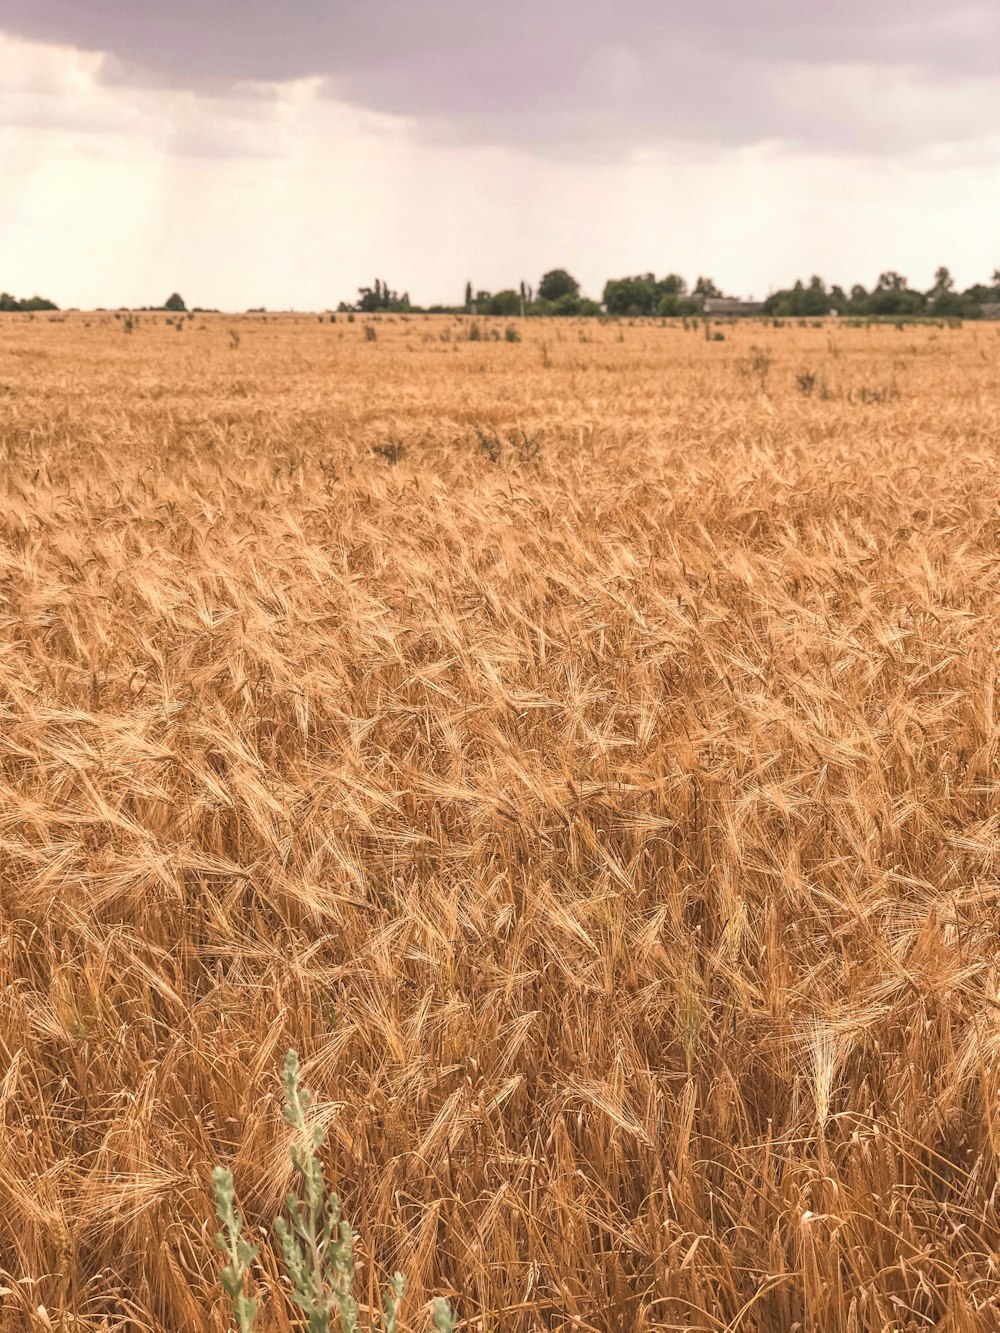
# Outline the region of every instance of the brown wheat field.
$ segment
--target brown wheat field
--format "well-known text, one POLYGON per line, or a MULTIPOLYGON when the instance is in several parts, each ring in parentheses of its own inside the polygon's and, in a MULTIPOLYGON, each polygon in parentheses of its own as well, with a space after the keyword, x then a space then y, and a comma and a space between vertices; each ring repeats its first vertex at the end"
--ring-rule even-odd
POLYGON ((531 320, 508 342, 503 322, 440 318, 166 317, 94 315, 0 320, 0 1325, 5 1330, 224 1330, 232 1317, 219 1285, 210 1170, 226 1164, 262 1248, 254 1279, 261 1330, 297 1329, 270 1231, 290 1177, 279 1075, 285 1051, 297 1048, 329 1134, 324 1163, 358 1232, 358 1296, 373 1308, 392 1269, 407 1273, 404 1327, 423 1330, 434 1294, 449 1296, 465 1331, 825 1333, 1000 1329, 1000 831, 997 680, 1000 601, 1000 328, 729 327, 724 330, 531 320))

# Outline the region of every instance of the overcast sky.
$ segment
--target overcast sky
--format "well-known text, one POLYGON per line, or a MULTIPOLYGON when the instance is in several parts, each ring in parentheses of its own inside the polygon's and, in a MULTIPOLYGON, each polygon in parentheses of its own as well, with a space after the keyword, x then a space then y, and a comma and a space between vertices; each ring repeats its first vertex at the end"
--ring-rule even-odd
POLYGON ((965 285, 1000 265, 1000 2, 984 0, 697 0, 506 0, 502 6, 462 0, 0 0, 0 288, 78 305, 159 303, 175 287, 192 303, 234 308, 332 306, 378 274, 420 302, 460 300, 466 279, 490 290, 536 279, 548 266, 568 266, 595 297, 608 276, 650 270, 708 274, 733 294, 759 294, 814 271, 845 286, 894 266, 925 287, 941 262, 965 285))

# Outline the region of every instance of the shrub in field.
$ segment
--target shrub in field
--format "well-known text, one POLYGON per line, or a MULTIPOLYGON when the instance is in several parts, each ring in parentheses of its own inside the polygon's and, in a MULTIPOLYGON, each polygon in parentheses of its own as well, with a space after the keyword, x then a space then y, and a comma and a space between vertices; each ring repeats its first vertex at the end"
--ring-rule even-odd
POLYGON ((476 426, 475 431, 482 454, 492 463, 499 463, 503 448, 503 443, 496 431, 486 431, 476 426))
MULTIPOLYGON (((306 1315, 309 1333, 326 1333, 338 1319, 343 1333, 355 1333, 362 1328, 360 1308, 353 1294, 355 1264, 353 1228, 343 1216, 339 1197, 326 1183, 320 1154, 326 1131, 308 1120, 313 1094, 301 1083, 298 1054, 292 1049, 286 1057, 283 1074, 285 1094, 284 1116, 294 1135, 289 1149, 297 1188, 286 1195, 287 1219, 279 1217, 274 1224, 291 1287, 291 1299, 306 1315)), ((233 1314, 240 1333, 252 1333, 259 1304, 247 1291, 256 1250, 244 1236, 244 1219, 236 1206, 232 1173, 221 1167, 213 1172, 217 1211, 222 1228, 215 1237, 216 1245, 229 1261, 220 1276, 223 1288, 232 1301, 233 1314)), ((396 1271, 387 1290, 381 1323, 384 1333, 397 1333, 398 1309, 405 1290, 405 1277, 396 1271)), ((439 1297, 434 1304, 434 1325, 438 1333, 452 1333, 455 1324, 449 1304, 439 1297)))
POLYGON ((372 453, 384 459, 389 465, 393 466, 397 464, 405 454, 405 445, 398 441, 389 441, 389 442, 377 444, 372 447, 372 453))
POLYGON ((257 1302, 246 1290, 251 1266, 258 1251, 244 1236, 244 1219, 236 1207, 232 1172, 218 1166, 213 1172, 217 1216, 223 1227, 215 1236, 217 1247, 226 1255, 229 1261, 220 1276, 222 1287, 232 1301, 235 1320, 241 1333, 250 1333, 257 1313, 257 1302))

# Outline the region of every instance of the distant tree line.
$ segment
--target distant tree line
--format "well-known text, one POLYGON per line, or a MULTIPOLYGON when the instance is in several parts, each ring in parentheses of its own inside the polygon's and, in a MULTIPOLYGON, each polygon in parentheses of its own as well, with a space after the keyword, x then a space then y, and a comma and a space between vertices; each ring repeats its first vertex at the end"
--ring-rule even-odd
MULTIPOLYGON (((906 278, 895 270, 882 273, 870 291, 858 283, 847 293, 838 284, 828 288, 822 278, 814 275, 807 284, 800 279, 791 287, 774 292, 762 304, 763 313, 780 317, 823 317, 832 314, 865 317, 911 317, 928 316, 975 319, 982 316, 983 306, 1000 302, 1000 268, 994 271, 990 284, 977 284, 959 292, 947 266, 937 269, 933 285, 926 292, 911 288, 906 278)), ((639 315, 680 316, 698 314, 706 298, 724 295, 710 278, 699 277, 692 290, 676 273, 659 280, 652 274, 609 280, 604 287, 603 304, 608 315, 639 315)))
POLYGON ((358 288, 358 299, 353 303, 341 302, 338 307, 339 312, 375 312, 382 311, 440 313, 462 313, 508 317, 522 315, 595 315, 601 313, 601 304, 581 296, 579 283, 564 268, 546 272, 539 283, 537 292, 522 281, 518 289, 510 288, 493 293, 474 289, 471 281, 466 283, 464 302, 458 305, 436 305, 420 307, 411 304, 408 293, 398 294, 384 280, 376 279, 373 287, 358 288))
POLYGON ((58 306, 50 300, 37 296, 20 300, 5 292, 0 292, 0 312, 22 312, 45 311, 58 311, 58 306))
MULTIPOLYGON (((37 296, 20 300, 5 292, 0 292, 0 312, 59 311, 59 306, 50 300, 37 296)), ((179 293, 173 292, 161 306, 145 306, 138 309, 149 312, 164 311, 175 313, 186 313, 189 309, 179 293)), ((199 312, 201 308, 194 306, 194 312, 199 312)))
POLYGON ((936 270, 933 286, 923 292, 911 287, 904 276, 893 270, 883 272, 870 292, 861 284, 854 285, 848 294, 837 284, 828 289, 821 277, 813 276, 807 284, 799 280, 793 287, 773 293, 764 303, 764 313, 780 316, 820 316, 829 314, 884 317, 911 317, 925 315, 953 318, 980 318, 984 305, 1000 303, 1000 269, 994 270, 989 284, 976 284, 959 292, 947 266, 936 270))
MULTIPOLYGON (((435 305, 423 308, 411 304, 408 292, 397 293, 383 278, 359 289, 356 303, 340 303, 338 311, 460 313, 503 317, 596 315, 681 317, 701 314, 706 299, 724 297, 712 279, 700 275, 692 287, 677 273, 659 279, 652 273, 610 279, 605 283, 601 303, 581 295, 579 282, 566 270, 559 268, 544 273, 536 290, 524 283, 495 292, 475 289, 471 281, 466 283, 464 301, 455 306, 435 305)), ((994 270, 989 283, 977 283, 960 292, 948 268, 942 265, 935 273, 933 285, 924 292, 912 287, 904 276, 893 269, 882 273, 870 291, 858 283, 847 292, 839 284, 828 287, 819 275, 772 293, 761 305, 762 314, 778 317, 824 317, 832 314, 860 317, 916 318, 921 316, 970 319, 981 318, 984 306, 1000 306, 1000 267, 994 270)), ((0 312, 58 311, 58 305, 38 295, 22 300, 0 291, 0 312)), ((173 292, 161 306, 141 309, 185 313, 188 308, 179 293, 173 292)))
MULTIPOLYGON (((407 293, 400 296, 383 281, 376 280, 374 287, 360 288, 358 302, 338 306, 339 311, 404 311, 436 313, 462 313, 508 317, 523 315, 589 315, 682 317, 699 315, 707 298, 721 298, 724 294, 711 278, 699 276, 692 287, 676 272, 658 279, 652 272, 607 280, 600 303, 581 295, 579 283, 564 269, 552 269, 543 276, 536 291, 526 284, 494 292, 478 289, 467 281, 462 305, 412 306, 407 293)), ((862 317, 917 317, 980 318, 985 305, 1000 303, 1000 269, 995 270, 989 284, 977 284, 959 292, 947 266, 937 269, 933 285, 926 292, 911 288, 906 278, 892 269, 881 274, 871 291, 856 283, 848 293, 838 285, 828 287, 818 275, 773 293, 762 303, 762 313, 779 317, 823 317, 832 314, 862 317)))

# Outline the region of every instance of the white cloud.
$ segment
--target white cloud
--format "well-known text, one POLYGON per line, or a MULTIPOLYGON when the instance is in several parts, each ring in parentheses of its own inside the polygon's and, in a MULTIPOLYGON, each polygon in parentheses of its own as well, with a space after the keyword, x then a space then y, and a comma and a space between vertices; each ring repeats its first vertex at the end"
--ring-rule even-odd
POLYGON ((833 0, 818 6, 795 0, 509 0, 501 7, 460 0, 367 0, 363 3, 296 0, 171 0, 170 6, 138 0, 5 0, 1 26, 40 39, 108 53, 100 77, 121 84, 172 86, 227 96, 240 81, 278 83, 308 77, 321 78, 337 99, 412 119, 418 130, 452 142, 514 145, 555 156, 623 159, 635 148, 687 140, 741 146, 777 138, 813 150, 892 153, 940 140, 936 112, 946 114, 948 138, 978 137, 977 110, 997 111, 995 54, 1000 45, 1000 8, 987 0, 833 0), (897 115, 881 94, 894 90, 914 115, 897 115))

